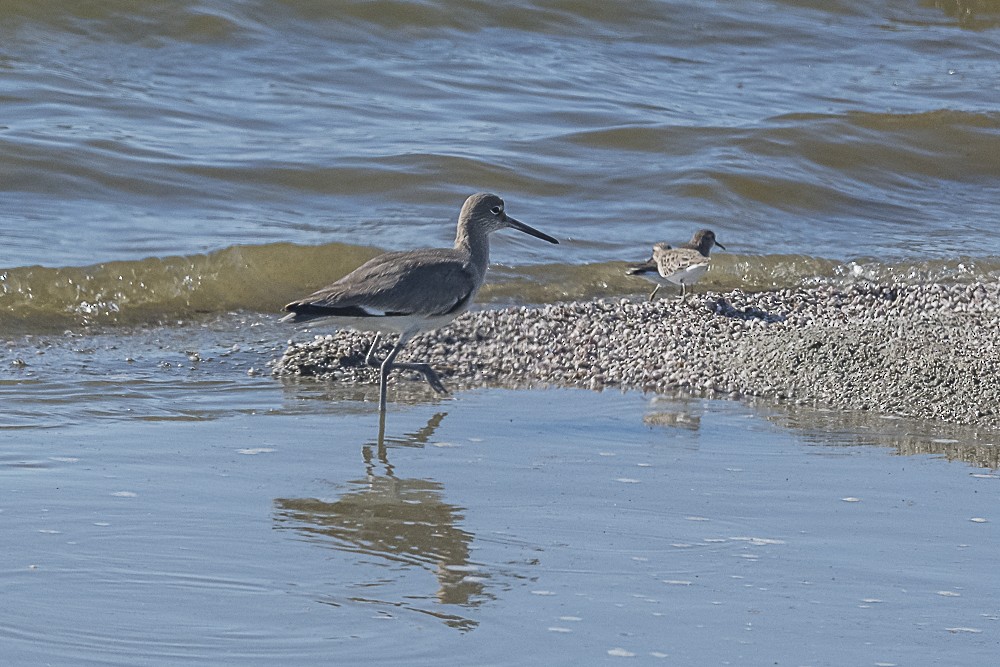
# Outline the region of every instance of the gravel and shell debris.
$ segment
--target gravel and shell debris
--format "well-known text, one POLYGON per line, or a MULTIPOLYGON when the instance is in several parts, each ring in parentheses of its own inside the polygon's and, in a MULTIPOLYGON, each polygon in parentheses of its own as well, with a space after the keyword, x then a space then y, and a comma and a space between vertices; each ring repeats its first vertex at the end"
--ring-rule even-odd
MULTIPOLYGON (((611 299, 468 312, 444 328, 418 336, 400 353, 400 358, 430 362, 453 390, 478 386, 619 388, 661 392, 683 389, 696 395, 772 397, 790 402, 987 426, 1000 426, 1000 283, 938 284, 885 284, 857 283, 846 286, 824 285, 751 293, 739 290, 646 301, 611 299)), ((377 372, 363 362, 373 335, 346 329, 290 345, 271 370, 278 376, 309 376, 346 383, 377 383, 377 372)), ((422 381, 416 375, 393 372, 392 382, 422 381)), ((389 351, 391 341, 383 341, 382 355, 389 351)))

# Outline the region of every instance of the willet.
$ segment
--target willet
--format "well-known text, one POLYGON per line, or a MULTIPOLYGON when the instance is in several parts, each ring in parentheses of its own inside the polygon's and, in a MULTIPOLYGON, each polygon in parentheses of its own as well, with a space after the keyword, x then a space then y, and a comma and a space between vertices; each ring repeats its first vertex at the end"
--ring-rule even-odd
POLYGON ((387 373, 393 368, 420 372, 435 391, 447 393, 438 375, 427 363, 396 363, 395 358, 406 343, 419 333, 443 326, 468 309, 484 281, 489 262, 489 234, 502 228, 513 228, 554 244, 557 240, 507 215, 503 199, 494 194, 478 193, 466 199, 459 216, 454 247, 450 249, 424 249, 385 253, 370 260, 336 282, 301 300, 290 303, 283 308, 291 313, 281 318, 281 322, 301 322, 328 317, 334 324, 377 333, 366 357, 366 364, 380 369, 380 413, 386 410, 387 373), (381 333, 399 333, 399 339, 383 361, 374 357, 381 333))
POLYGON ((724 246, 716 241, 715 233, 707 229, 702 229, 695 233, 691 241, 676 248, 664 243, 654 244, 652 257, 643 264, 631 267, 627 271, 628 275, 635 275, 657 283, 649 298, 651 302, 659 288, 664 285, 673 284, 682 286, 681 299, 686 295, 686 285, 696 283, 708 270, 710 261, 709 252, 713 245, 725 250, 724 246))

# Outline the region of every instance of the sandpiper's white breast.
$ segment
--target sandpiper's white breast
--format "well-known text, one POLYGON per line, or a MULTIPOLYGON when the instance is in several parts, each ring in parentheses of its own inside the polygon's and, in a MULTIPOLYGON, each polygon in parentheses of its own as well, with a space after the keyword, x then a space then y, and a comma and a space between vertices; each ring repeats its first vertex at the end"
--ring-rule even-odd
POLYGON ((685 284, 691 284, 698 281, 708 270, 710 260, 708 256, 701 254, 698 250, 691 248, 672 248, 660 246, 654 248, 654 259, 657 265, 659 275, 667 281, 678 285, 685 284))
POLYGON ((685 284, 689 285, 699 280, 707 271, 709 267, 709 261, 705 262, 686 266, 663 276, 668 281, 678 285, 685 284))

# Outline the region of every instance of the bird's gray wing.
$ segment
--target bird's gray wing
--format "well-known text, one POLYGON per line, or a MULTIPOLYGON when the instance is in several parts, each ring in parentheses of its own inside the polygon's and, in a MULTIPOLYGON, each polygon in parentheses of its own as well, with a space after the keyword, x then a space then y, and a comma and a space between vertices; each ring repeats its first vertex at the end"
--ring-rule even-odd
POLYGON ((444 315, 465 307, 474 295, 478 286, 475 276, 462 257, 449 250, 430 250, 387 253, 370 260, 343 278, 299 301, 288 304, 285 309, 309 318, 343 315, 357 317, 419 314, 431 316, 444 315))

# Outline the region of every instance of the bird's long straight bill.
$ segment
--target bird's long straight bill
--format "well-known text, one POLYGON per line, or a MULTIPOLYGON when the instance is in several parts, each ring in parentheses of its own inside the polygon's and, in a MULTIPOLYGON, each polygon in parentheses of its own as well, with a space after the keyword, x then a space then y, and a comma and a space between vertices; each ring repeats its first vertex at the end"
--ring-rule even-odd
POLYGON ((559 244, 558 240, 517 220, 509 216, 506 216, 506 221, 509 226, 523 232, 540 239, 544 240, 553 244, 559 244))

